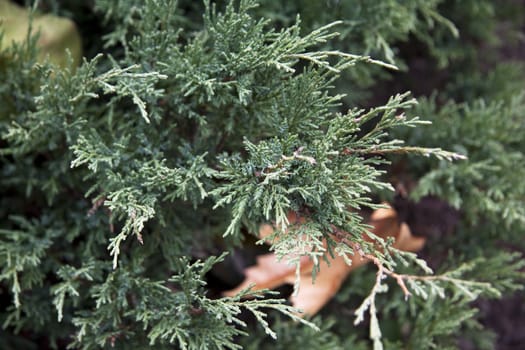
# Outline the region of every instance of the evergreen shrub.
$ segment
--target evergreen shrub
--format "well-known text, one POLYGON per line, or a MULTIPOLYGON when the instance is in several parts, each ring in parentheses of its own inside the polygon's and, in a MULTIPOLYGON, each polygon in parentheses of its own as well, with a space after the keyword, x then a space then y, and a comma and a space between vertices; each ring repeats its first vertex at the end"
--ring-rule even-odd
MULTIPOLYGON (((94 0, 82 2, 46 0, 33 3, 19 1, 28 17, 27 35, 12 43, 3 19, 0 59, 0 349, 371 349, 493 348, 506 342, 484 326, 487 322, 477 310, 480 302, 507 296, 522 288, 525 221, 525 100, 523 54, 524 5, 522 1, 465 0, 291 1, 94 0), (303 315, 285 299, 302 284, 274 291, 246 289, 232 297, 222 294, 243 281, 243 269, 257 260, 255 255, 268 250, 299 268, 303 259, 313 262, 312 275, 327 273, 322 261, 361 254, 375 262, 354 271, 318 315, 303 315), (59 52, 63 61, 46 55, 38 31, 29 29, 43 13, 73 20, 80 35, 85 56, 80 64, 69 51, 59 52), (371 234, 367 216, 388 201, 414 234, 426 237, 426 246, 418 255, 396 249, 393 240, 371 234), (261 223, 275 226, 270 246, 255 244, 261 223), (291 212, 307 219, 305 225, 296 225, 288 219, 291 212)), ((13 3, 2 0, 0 10, 13 3)))

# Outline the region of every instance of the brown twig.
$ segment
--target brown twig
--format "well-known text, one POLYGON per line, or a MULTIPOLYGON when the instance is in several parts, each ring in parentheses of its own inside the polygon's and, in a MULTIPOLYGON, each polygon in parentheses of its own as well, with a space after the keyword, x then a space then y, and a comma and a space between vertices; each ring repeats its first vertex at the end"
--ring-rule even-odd
MULTIPOLYGON (((358 243, 350 242, 352 249, 360 255, 362 259, 366 259, 371 261, 378 269, 377 275, 381 277, 387 275, 395 279, 398 284, 402 290, 406 298, 410 297, 412 294, 408 289, 404 281, 410 277, 418 277, 415 276, 399 274, 385 267, 383 263, 375 256, 371 254, 368 254, 363 251, 358 243)), ((382 278, 380 279, 376 279, 376 284, 381 282, 382 278)), ((428 277, 427 275, 423 277, 428 277)), ((376 288, 376 286, 373 287, 376 288)))

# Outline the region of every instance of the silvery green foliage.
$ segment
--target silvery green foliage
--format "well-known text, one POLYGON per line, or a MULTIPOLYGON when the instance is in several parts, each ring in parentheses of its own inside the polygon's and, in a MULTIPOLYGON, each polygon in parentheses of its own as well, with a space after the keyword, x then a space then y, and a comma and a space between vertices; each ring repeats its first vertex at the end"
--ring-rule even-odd
MULTIPOLYGON (((0 216, 0 293, 9 296, 10 304, 2 308, 2 348, 24 347, 20 334, 30 332, 36 338, 45 336, 49 343, 84 349, 126 348, 240 349, 239 337, 251 332, 280 338, 292 348, 321 328, 326 335, 315 339, 320 348, 346 347, 359 342, 353 338, 339 339, 327 324, 301 320, 287 303, 270 292, 255 294, 247 290, 232 299, 210 295, 205 274, 225 257, 217 250, 229 250, 241 241, 246 231, 255 232, 262 221, 277 224, 272 251, 298 265, 300 255, 310 256, 317 269, 319 260, 331 255, 357 254, 348 242, 360 244, 364 253, 376 256, 379 265, 392 271, 405 268, 431 273, 425 263, 414 255, 389 250, 391 242, 378 239, 381 250, 361 237, 368 229, 357 210, 375 206, 371 198, 374 193, 393 189, 384 176, 390 157, 408 153, 420 156, 434 156, 455 170, 465 148, 447 152, 449 144, 441 139, 433 144, 430 138, 408 143, 392 137, 392 130, 405 127, 418 131, 424 122, 411 114, 418 102, 407 93, 394 95, 382 106, 342 110, 342 97, 332 89, 344 72, 352 72, 357 64, 363 69, 393 70, 393 51, 388 41, 404 39, 423 25, 438 23, 453 32, 453 26, 437 12, 437 2, 414 1, 409 7, 392 0, 360 9, 369 15, 375 14, 382 29, 376 32, 361 23, 329 20, 305 33, 299 18, 276 30, 271 21, 254 15, 262 9, 255 0, 228 1, 226 5, 165 0, 98 0, 95 6, 107 29, 100 55, 85 60, 80 67, 62 70, 36 62, 36 40, 9 49, 0 55, 0 98, 8 103, 0 105, 0 216), (365 56, 329 48, 341 29, 345 39, 357 28, 369 53, 380 51, 387 63, 365 56), (289 210, 309 216, 308 224, 287 230, 289 210), (253 330, 241 312, 250 312, 261 329, 253 330), (280 320, 272 328, 276 310, 295 322, 280 320), (335 229, 349 233, 345 240, 334 240, 335 229)), ((466 309, 467 301, 483 292, 499 293, 500 289, 490 284, 493 280, 463 281, 475 268, 467 263, 435 276, 405 277, 413 293, 429 299, 452 295, 466 309)), ((379 273, 376 282, 366 286, 355 315, 360 322, 369 311, 371 319, 370 335, 377 349, 383 346, 374 295, 387 289, 379 273)), ((504 288, 513 289, 516 280, 511 259, 500 269, 504 288)), ((421 189, 436 183, 429 172, 421 183, 421 189)), ((489 110, 500 114, 504 105, 491 105, 489 110)))

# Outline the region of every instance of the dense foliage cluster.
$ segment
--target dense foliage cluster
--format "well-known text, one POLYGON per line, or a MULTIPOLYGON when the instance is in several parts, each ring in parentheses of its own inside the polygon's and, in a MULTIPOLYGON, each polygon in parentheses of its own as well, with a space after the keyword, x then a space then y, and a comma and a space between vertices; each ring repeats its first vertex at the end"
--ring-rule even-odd
POLYGON ((525 141, 525 67, 513 61, 525 17, 525 5, 519 1, 459 0, 240 1, 104 0, 77 2, 39 1, 32 10, 73 18, 82 34, 85 58, 77 68, 73 59, 61 67, 39 59, 38 35, 5 47, 0 56, 0 349, 43 348, 276 349, 456 348, 466 343, 477 348, 490 348, 496 340, 488 330, 480 333, 474 299, 501 297, 520 288, 523 280, 521 255, 525 225, 525 141), (405 274, 413 296, 406 300, 394 281, 377 282, 374 265, 355 271, 319 316, 301 318, 278 292, 246 290, 233 297, 221 297, 220 292, 235 286, 239 251, 251 250, 260 224, 270 222, 277 227, 270 250, 298 266, 301 256, 314 260, 314 275, 322 258, 357 254, 356 244, 390 270, 405 274), (387 200, 393 203, 414 231, 429 239, 421 256, 393 249, 391 241, 377 237, 376 245, 364 239, 366 211, 387 200), (289 224, 290 211, 308 217, 308 223, 300 227, 289 224), (439 201, 439 210, 424 212, 427 201, 439 201), (335 239, 335 232, 346 232, 345 240, 335 239))

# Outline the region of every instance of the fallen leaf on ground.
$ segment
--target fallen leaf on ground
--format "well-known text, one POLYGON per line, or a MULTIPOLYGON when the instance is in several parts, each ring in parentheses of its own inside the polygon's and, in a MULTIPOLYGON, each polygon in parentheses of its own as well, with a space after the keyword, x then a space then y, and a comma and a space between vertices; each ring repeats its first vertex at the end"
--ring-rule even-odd
POLYGON ((39 49, 38 56, 39 61, 44 62, 47 58, 53 63, 65 68, 68 63, 68 50, 70 54, 73 62, 72 68, 80 64, 82 53, 81 38, 75 24, 69 19, 47 14, 34 14, 31 23, 30 20, 31 15, 29 9, 20 6, 13 2, 6 0, 0 0, 0 32, 3 32, 3 37, 0 43, 0 51, 11 46, 13 42, 20 44, 25 42, 27 38, 28 32, 31 28, 31 35, 38 34, 37 48, 39 49))
MULTIPOLYGON (((357 253, 350 257, 352 264, 348 265, 342 256, 328 257, 327 261, 321 259, 319 264, 320 270, 317 274, 314 282, 311 275, 313 263, 307 256, 300 258, 300 286, 298 292, 290 297, 293 306, 301 310, 307 315, 314 315, 335 295, 350 272, 359 267, 369 262, 370 260, 357 253)), ((278 260, 275 254, 263 254, 257 258, 256 264, 245 269, 245 280, 236 288, 222 293, 226 296, 232 296, 253 285, 253 290, 270 289, 286 284, 295 284, 296 272, 295 266, 289 264, 284 260, 278 260)), ((412 235, 407 224, 399 223, 396 211, 390 207, 374 210, 368 222, 372 227, 371 232, 383 238, 395 237, 394 247, 401 250, 417 252, 424 246, 426 238, 412 235)), ((268 223, 260 226, 259 238, 265 238, 273 233, 274 227, 268 223)), ((294 213, 289 213, 288 219, 291 224, 306 222, 304 218, 300 218, 294 213)), ((363 237, 370 242, 370 237, 363 237)))

